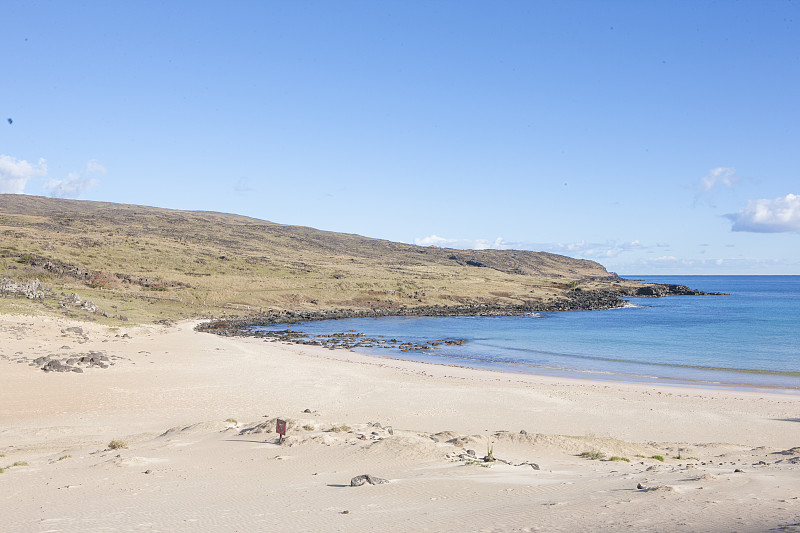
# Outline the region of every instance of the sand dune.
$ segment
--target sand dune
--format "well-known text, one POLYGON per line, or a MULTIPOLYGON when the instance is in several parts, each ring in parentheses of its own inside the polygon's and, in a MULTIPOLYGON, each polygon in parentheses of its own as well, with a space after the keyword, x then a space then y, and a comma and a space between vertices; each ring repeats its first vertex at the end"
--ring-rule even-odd
POLYGON ((619 384, 496 373, 375 358, 344 351, 220 337, 193 332, 193 323, 119 329, 52 318, 0 315, 0 502, 2 531, 734 531, 800 530, 800 447, 800 398, 792 395, 619 384), (106 367, 82 365, 83 372, 44 372, 31 362, 43 355, 75 360, 88 353, 107 357, 106 367), (389 480, 387 484, 350 487, 350 479, 364 473, 389 480), (279 445, 274 426, 276 417, 288 420, 287 438, 279 445))

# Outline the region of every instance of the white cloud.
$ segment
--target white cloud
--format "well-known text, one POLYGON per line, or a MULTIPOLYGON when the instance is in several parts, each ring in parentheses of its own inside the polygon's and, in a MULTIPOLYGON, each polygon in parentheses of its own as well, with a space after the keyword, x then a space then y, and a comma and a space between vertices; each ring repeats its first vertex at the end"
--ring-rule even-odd
POLYGON ((585 259, 600 260, 611 257, 616 257, 623 253, 638 250, 646 250, 650 248, 644 245, 638 240, 620 243, 615 241, 611 241, 604 243, 592 243, 584 241, 580 241, 569 243, 545 243, 515 242, 507 241, 501 237, 497 237, 494 241, 483 239, 455 239, 442 237, 434 234, 426 237, 414 239, 414 244, 421 246, 434 246, 451 248, 480 250, 487 249, 498 249, 505 250, 509 249, 543 251, 585 259))
POLYGON ((736 213, 724 215, 733 222, 732 231, 767 233, 796 232, 800 234, 800 195, 788 194, 786 196, 773 199, 762 199, 749 201, 745 208, 736 213))
POLYGON ((78 197, 86 190, 96 185, 97 180, 86 176, 83 176, 79 173, 69 173, 66 179, 58 180, 51 179, 45 184, 45 188, 49 195, 56 198, 74 198, 78 197))
POLYGON ((61 180, 51 179, 45 184, 45 188, 50 196, 58 198, 75 198, 80 197, 83 192, 97 184, 97 180, 90 176, 94 174, 102 174, 106 173, 106 168, 94 159, 87 162, 86 167, 82 172, 72 172, 68 174, 66 179, 61 180))
POLYGON ((87 162, 86 169, 86 173, 98 173, 105 174, 107 171, 105 167, 96 160, 92 159, 87 162))
POLYGON ((423 238, 415 238, 414 243, 419 246, 437 246, 442 247, 447 246, 447 243, 451 242, 455 242, 455 240, 443 238, 438 236, 434 234, 423 238))
POLYGON ((588 259, 598 259, 618 256, 622 253, 637 250, 642 250, 647 248, 638 240, 619 243, 615 241, 609 241, 605 243, 589 243, 582 241, 571 243, 542 244, 539 248, 545 251, 567 255, 573 255, 588 259))
POLYGON ((27 183, 31 178, 38 176, 43 176, 47 174, 47 167, 44 159, 40 159, 37 164, 32 164, 24 160, 17 160, 16 158, 6 155, 0 155, 0 193, 23 194, 27 183))
POLYGON ((731 188, 738 182, 738 178, 735 177, 735 169, 724 167, 718 167, 710 170, 700 181, 699 188, 703 191, 710 191, 720 184, 731 188))
POLYGON ((511 243, 506 242, 502 237, 498 237, 492 241, 485 239, 454 239, 441 237, 434 234, 429 236, 421 238, 415 238, 413 243, 419 246, 434 246, 461 249, 471 249, 475 250, 492 249, 509 249, 513 247, 511 243))

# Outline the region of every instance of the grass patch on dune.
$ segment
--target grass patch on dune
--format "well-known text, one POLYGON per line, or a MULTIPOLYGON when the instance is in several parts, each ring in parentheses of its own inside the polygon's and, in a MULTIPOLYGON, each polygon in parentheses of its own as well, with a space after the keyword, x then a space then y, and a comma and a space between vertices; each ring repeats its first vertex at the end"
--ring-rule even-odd
POLYGON ((595 450, 591 451, 585 451, 580 453, 580 457, 593 460, 599 460, 605 458, 605 453, 595 450))
POLYGON ((111 450, 124 449, 128 448, 128 443, 124 441, 116 439, 109 441, 108 448, 111 450))
POLYGON ((631 462, 629 458, 618 456, 613 456, 608 459, 610 461, 622 461, 630 463, 631 462))
POLYGON ((13 467, 25 466, 29 466, 29 464, 25 461, 17 461, 12 464, 5 467, 0 468, 0 473, 2 473, 6 470, 13 467))

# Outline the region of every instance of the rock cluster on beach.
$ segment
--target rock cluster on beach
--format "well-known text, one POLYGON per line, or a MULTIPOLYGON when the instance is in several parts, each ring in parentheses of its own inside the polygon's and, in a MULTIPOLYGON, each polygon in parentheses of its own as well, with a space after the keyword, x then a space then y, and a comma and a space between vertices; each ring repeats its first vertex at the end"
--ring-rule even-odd
MULTIPOLYGON (((12 356, 0 354, 0 358, 19 363, 23 363, 48 373, 55 372, 68 372, 83 373, 85 369, 95 368, 106 369, 115 364, 117 360, 126 359, 118 355, 109 355, 102 351, 92 350, 81 352, 73 352, 69 346, 65 345, 60 347, 63 353, 49 353, 45 355, 29 354, 18 352, 12 356)), ((89 341, 89 336, 82 327, 74 326, 61 329, 62 337, 71 337, 73 342, 83 344, 89 341)), ((12 330, 7 333, 14 333, 12 330)))
POLYGON ((251 330, 247 335, 262 338, 304 345, 325 347, 331 349, 378 348, 397 349, 403 352, 435 349, 441 346, 460 346, 467 342, 463 339, 441 339, 419 342, 402 341, 394 338, 389 339, 369 338, 366 334, 353 331, 326 335, 310 335, 306 333, 286 329, 284 330, 251 330))
POLYGON ((59 358, 53 355, 41 356, 33 360, 30 364, 32 366, 39 366, 44 372, 73 372, 82 373, 84 368, 96 367, 105 369, 109 367, 110 361, 109 357, 99 352, 90 352, 86 354, 78 354, 65 358, 59 358))

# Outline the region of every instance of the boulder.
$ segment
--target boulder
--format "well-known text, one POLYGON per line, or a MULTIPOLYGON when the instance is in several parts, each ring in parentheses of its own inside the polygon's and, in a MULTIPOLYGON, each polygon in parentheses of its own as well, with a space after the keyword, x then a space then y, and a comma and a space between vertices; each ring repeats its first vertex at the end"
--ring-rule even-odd
POLYGON ((371 485, 375 485, 389 483, 389 481, 385 479, 376 477, 369 474, 363 474, 355 477, 351 479, 350 486, 354 487, 363 485, 367 483, 371 485))

